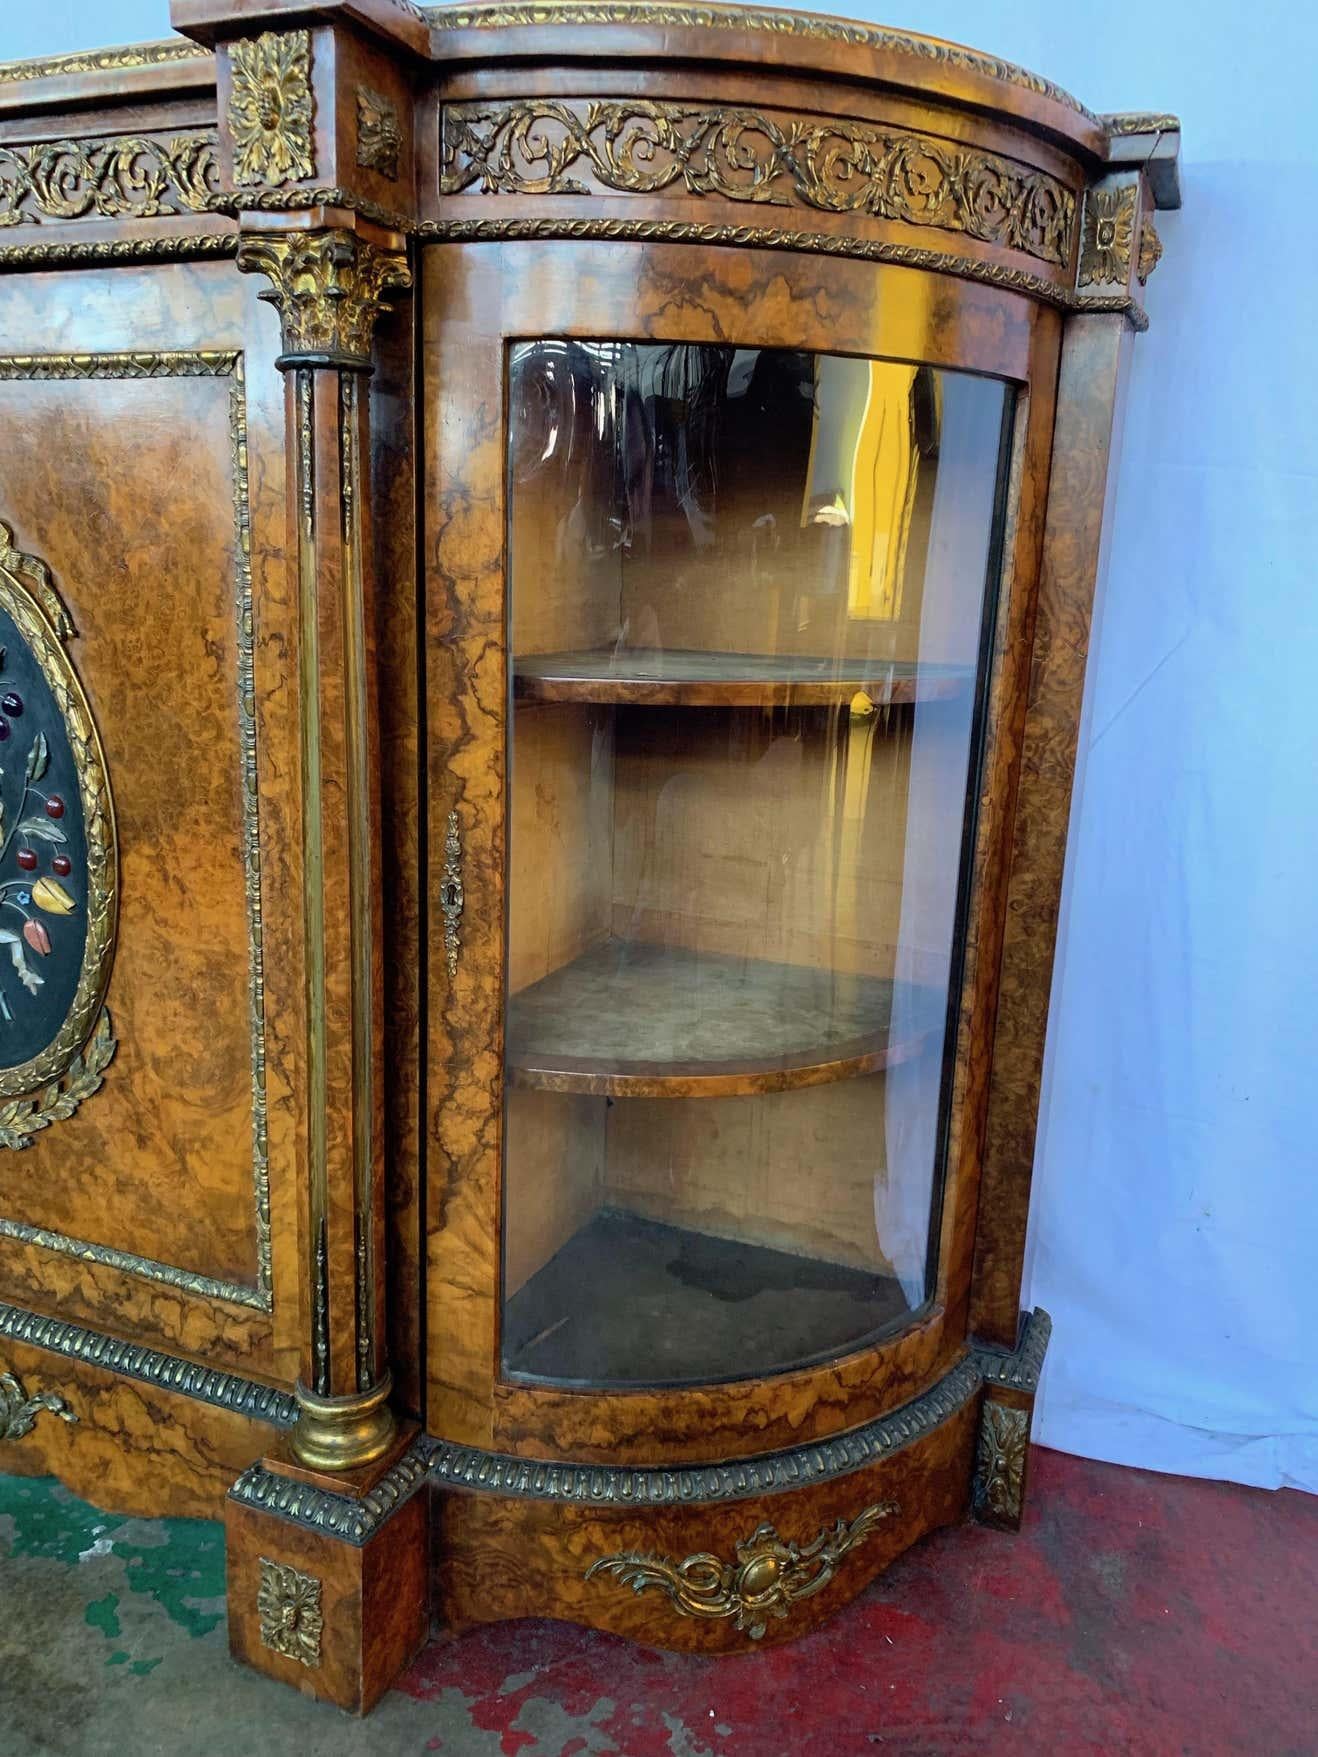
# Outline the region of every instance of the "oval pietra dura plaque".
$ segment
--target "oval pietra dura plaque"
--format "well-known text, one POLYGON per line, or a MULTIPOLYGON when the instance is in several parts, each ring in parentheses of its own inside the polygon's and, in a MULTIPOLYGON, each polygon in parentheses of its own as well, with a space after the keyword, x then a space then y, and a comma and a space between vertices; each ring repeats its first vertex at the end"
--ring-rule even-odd
POLYGON ((14 549, 10 530, 0 523, 0 1146, 23 1146, 32 1133, 67 1115, 96 1087, 115 1047, 102 1005, 113 947, 116 898, 116 855, 113 815, 103 754, 87 702, 65 649, 73 630, 43 563, 14 549))

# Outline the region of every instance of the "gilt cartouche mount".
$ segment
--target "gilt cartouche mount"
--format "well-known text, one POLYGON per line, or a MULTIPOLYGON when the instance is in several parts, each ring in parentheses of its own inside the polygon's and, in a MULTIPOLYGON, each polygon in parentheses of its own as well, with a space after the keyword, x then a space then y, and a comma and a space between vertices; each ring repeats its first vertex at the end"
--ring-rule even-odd
POLYGON ((1153 213, 1179 205, 1175 118, 1094 115, 1052 84, 989 56, 891 29, 774 10, 638 2, 419 8, 392 0, 173 0, 174 41, 0 68, 0 416, 10 421, 0 598, 41 615, 43 582, 69 609, 37 655, 64 694, 88 835, 91 969, 42 1107, 5 1087, 0 1150, 0 1368, 9 1387, 0 1468, 55 1472, 80 1493, 139 1512, 227 1513, 231 1639, 239 1657, 312 1693, 364 1710, 417 1649, 428 1627, 539 1613, 710 1653, 792 1638, 832 1613, 918 1537, 967 1513, 1010 1530, 1020 1523, 1047 1316, 1020 1312, 1024 1239, 1052 959, 1089 628, 1124 366, 1162 250, 1153 213), (947 1115, 934 1292, 904 1328, 810 1366, 683 1389, 530 1384, 500 1369, 509 699, 501 351, 519 337, 608 335, 921 361, 1015 386, 947 1115), (130 1453, 123 1432, 170 1434, 130 1453))

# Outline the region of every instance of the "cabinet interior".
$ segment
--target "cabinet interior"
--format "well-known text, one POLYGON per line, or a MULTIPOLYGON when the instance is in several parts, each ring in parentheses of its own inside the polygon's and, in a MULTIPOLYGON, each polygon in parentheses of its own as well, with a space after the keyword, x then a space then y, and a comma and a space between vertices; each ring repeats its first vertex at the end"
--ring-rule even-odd
POLYGON ((504 1251, 506 1369, 563 1378, 721 1377, 832 1351, 901 1318, 924 1299, 929 1193, 913 1204, 889 1191, 888 1085, 900 1079, 906 1109, 938 1112, 950 950, 944 910, 922 934, 902 905, 921 833, 943 865, 958 857, 976 657, 960 616, 941 639, 923 592, 934 525, 939 387, 916 368, 850 361, 828 398, 829 360, 761 351, 749 372, 766 383, 733 399, 723 365, 718 413, 697 415, 700 385, 682 397, 644 394, 651 360, 607 411, 581 408, 581 377, 514 384, 509 504, 511 691, 510 881, 504 1251), (910 799, 917 723, 924 771, 959 777, 953 793, 912 821, 910 799), (585 1326, 561 1315, 595 1289, 600 1305, 585 1326))

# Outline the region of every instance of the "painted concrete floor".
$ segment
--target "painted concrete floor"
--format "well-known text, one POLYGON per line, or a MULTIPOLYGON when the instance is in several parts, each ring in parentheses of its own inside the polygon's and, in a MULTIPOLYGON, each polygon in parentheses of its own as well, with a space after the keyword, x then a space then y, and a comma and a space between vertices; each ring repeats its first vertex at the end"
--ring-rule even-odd
POLYGON ((206 1522, 128 1520, 98 1513, 52 1482, 0 1477, 0 1757, 414 1757, 574 1757, 585 1753, 643 1757, 935 1757, 962 1752, 1162 1757, 1318 1757, 1318 1498, 1161 1477, 1035 1450, 1026 1530, 1015 1540, 971 1525, 937 1535, 907 1555, 831 1625, 791 1646, 715 1662, 646 1651, 616 1639, 541 1621, 499 1626, 434 1644, 369 1720, 361 1724, 233 1666, 226 1655, 221 1527, 206 1522))

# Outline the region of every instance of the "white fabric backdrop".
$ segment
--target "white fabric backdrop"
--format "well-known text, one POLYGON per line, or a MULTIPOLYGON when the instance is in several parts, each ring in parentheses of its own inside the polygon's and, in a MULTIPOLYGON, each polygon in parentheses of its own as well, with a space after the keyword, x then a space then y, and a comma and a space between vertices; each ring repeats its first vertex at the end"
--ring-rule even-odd
MULTIPOLYGON (((1091 667, 1036 1171, 1031 1293, 1057 1320, 1036 1431, 1051 1446, 1147 1467, 1318 1491, 1318 1245, 1315 1015, 1318 1010, 1318 720, 1318 582, 1316 578, 1318 139, 1312 125, 1318 10, 1309 0, 1110 0, 1101 8, 1048 0, 927 0, 883 20, 969 43, 1043 72, 1096 109, 1172 109, 1184 119, 1184 212, 1159 219, 1167 254, 1148 288, 1153 331, 1136 344, 1105 600, 1091 667)), ((167 0, 50 0, 42 7, 5 6, 0 56, 22 56, 167 35, 167 0)))

